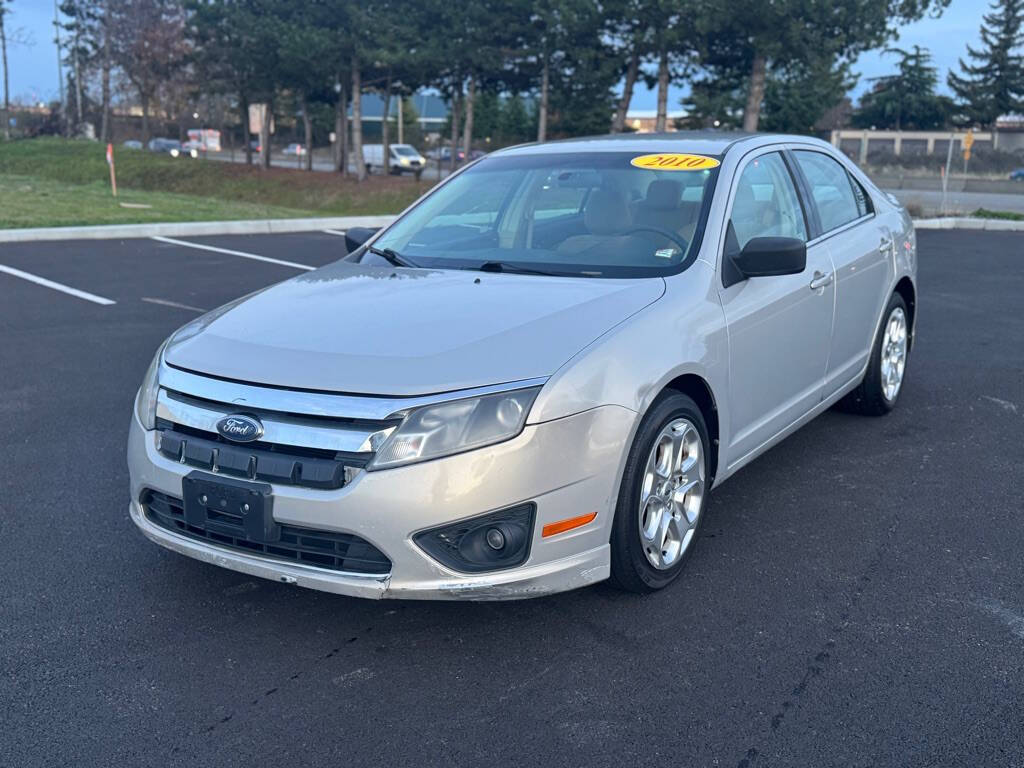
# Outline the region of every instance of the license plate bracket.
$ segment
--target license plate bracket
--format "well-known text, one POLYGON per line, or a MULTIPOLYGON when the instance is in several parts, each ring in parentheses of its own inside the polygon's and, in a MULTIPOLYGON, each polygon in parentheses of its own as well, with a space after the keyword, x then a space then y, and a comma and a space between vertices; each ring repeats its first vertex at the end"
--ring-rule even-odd
POLYGON ((272 513, 273 501, 271 484, 250 482, 193 471, 182 479, 182 492, 185 520, 187 524, 227 536, 241 537, 254 542, 270 543, 280 541, 280 525, 274 521, 272 513))

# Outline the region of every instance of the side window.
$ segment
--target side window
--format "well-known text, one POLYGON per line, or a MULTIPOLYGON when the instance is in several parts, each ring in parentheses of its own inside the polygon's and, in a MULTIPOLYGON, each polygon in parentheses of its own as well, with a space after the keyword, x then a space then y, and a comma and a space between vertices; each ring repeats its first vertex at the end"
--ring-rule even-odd
POLYGON ((502 204, 514 181, 513 174, 483 174, 460 195, 448 203, 444 209, 436 211, 423 230, 454 226, 469 226, 484 229, 493 226, 497 219, 502 204))
POLYGON ((533 217, 536 222, 551 219, 575 215, 579 213, 589 191, 586 186, 561 186, 553 184, 545 184, 533 202, 533 217))
POLYGON ((798 164, 809 184, 821 221, 823 232, 827 233, 864 215, 867 211, 867 198, 860 189, 862 199, 858 201, 854 191, 854 182, 841 164, 834 159, 822 153, 802 150, 794 152, 798 164))
POLYGON ((794 182, 781 156, 776 152, 753 159, 745 168, 739 178, 732 209, 731 220, 737 241, 735 245, 741 250, 751 239, 759 237, 789 237, 807 241, 807 232, 805 222, 794 182))

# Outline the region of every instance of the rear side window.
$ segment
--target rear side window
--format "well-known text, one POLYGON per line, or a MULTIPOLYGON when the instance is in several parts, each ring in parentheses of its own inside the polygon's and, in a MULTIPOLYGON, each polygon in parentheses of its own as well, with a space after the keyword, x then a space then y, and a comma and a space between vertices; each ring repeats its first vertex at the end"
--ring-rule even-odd
POLYGON ((834 159, 822 153, 807 151, 796 151, 794 154, 798 164, 809 184, 812 196, 816 204, 824 233, 829 232, 859 218, 867 213, 869 204, 867 197, 841 164, 834 159))
POLYGON ((848 174, 850 181, 858 207, 859 216, 863 216, 873 212, 873 207, 870 199, 863 187, 853 176, 848 174))

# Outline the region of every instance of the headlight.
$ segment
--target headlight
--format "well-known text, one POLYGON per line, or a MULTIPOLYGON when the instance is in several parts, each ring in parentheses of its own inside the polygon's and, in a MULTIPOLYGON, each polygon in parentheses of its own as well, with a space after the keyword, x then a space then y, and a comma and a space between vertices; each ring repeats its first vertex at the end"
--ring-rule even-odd
POLYGON ((407 157, 401 157, 399 162, 403 165, 409 165, 411 160, 407 157))
POLYGON ((190 155, 193 159, 197 159, 199 157, 199 153, 198 150, 194 148, 190 150, 190 155))
POLYGON ((158 350, 147 370, 136 398, 135 405, 136 415, 146 431, 155 429, 157 398, 159 390, 158 371, 167 342, 165 341, 158 350))
POLYGON ((177 149, 171 149, 170 151, 170 155, 175 158, 176 158, 180 155, 180 151, 177 149))
POLYGON ((446 456, 501 442, 513 438, 521 432, 530 408, 540 388, 536 387, 430 405, 411 411, 400 425, 381 445, 368 469, 382 469, 446 456))

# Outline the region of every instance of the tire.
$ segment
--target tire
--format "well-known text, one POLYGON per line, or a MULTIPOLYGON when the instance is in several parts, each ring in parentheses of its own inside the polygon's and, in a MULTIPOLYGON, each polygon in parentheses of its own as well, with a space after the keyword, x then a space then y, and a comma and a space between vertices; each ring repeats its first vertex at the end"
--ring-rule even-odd
POLYGON ((910 349, 910 319, 906 303, 901 295, 894 292, 883 314, 882 322, 876 334, 876 338, 865 374, 859 385, 840 401, 841 408, 849 412, 872 416, 886 415, 895 407, 905 379, 910 349), (889 362, 895 354, 902 354, 902 368, 899 372, 894 392, 892 388, 892 380, 882 381, 886 371, 891 371, 893 364, 884 360, 886 351, 890 351, 889 362), (894 320, 898 323, 902 317, 902 338, 895 341, 897 345, 902 344, 902 353, 892 352, 890 328, 894 320))
POLYGON ((705 420, 697 404, 688 396, 675 392, 665 392, 654 402, 639 427, 628 457, 618 497, 611 535, 611 582, 615 587, 638 593, 649 593, 664 588, 676 579, 682 571, 697 541, 707 499, 708 455, 709 442, 705 420), (668 522, 666 539, 659 524, 667 513, 677 522, 674 527, 668 522), (663 460, 666 440, 672 444, 672 460, 666 464, 663 460), (669 472, 659 474, 655 468, 660 465, 669 472), (668 489, 676 489, 678 493, 668 493, 668 489), (699 452, 693 453, 695 441, 699 452), (649 537, 644 530, 655 532, 649 537))

